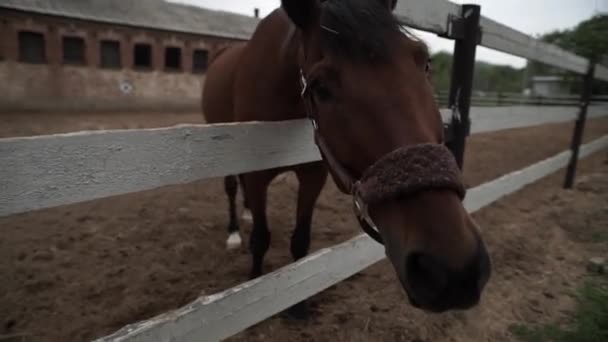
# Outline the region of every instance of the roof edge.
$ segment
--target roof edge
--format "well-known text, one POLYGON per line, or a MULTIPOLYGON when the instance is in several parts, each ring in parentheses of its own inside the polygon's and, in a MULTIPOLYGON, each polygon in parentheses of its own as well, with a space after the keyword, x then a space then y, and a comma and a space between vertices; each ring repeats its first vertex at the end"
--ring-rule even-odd
MULTIPOLYGON (((119 20, 113 20, 83 15, 66 15, 65 13, 51 10, 44 10, 44 11, 26 6, 7 6, 0 3, 0 9, 2 9, 32 13, 56 17, 77 19, 80 20, 108 24, 115 24, 130 27, 159 30, 171 32, 210 36, 224 38, 243 40, 249 40, 253 32, 248 35, 228 34, 216 31, 197 31, 180 29, 161 26, 143 25, 134 24, 119 20)), ((255 18, 251 18, 259 23, 260 19, 255 18)), ((229 12, 220 12, 223 13, 231 13, 229 12)))

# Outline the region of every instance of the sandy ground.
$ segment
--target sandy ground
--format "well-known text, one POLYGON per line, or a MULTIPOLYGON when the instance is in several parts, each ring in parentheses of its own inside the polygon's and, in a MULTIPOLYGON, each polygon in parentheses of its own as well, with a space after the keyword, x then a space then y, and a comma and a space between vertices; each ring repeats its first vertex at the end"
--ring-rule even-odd
MULTIPOLYGON (((184 305, 199 295, 212 293, 246 281, 250 261, 246 247, 229 253, 224 249, 227 205, 220 178, 0 218, 0 334, 29 333, 34 341, 83 341, 110 333, 126 324, 184 305)), ((428 315, 408 306, 388 263, 384 261, 311 298, 315 316, 307 322, 294 322, 274 317, 229 339, 235 341, 457 341, 512 340, 507 327, 514 322, 562 319, 573 303, 568 293, 583 274, 585 259, 603 248, 577 238, 576 231, 583 229, 608 229, 608 162, 606 152, 600 152, 581 163, 576 191, 561 190, 562 173, 555 174, 475 214, 483 229, 495 266, 494 274, 480 306, 470 312, 428 315)), ((468 186, 474 186, 563 151, 569 144, 572 124, 556 124, 472 136, 468 143, 465 177, 468 186)), ((184 114, 4 115, 0 116, 0 137, 54 133, 85 129, 155 127, 202 120, 198 114, 184 114)), ((333 183, 328 182, 318 202, 313 221, 312 250, 336 244, 359 233, 351 212, 349 199, 337 191, 333 183)), ((288 243, 294 220, 296 180, 289 176, 273 183, 269 193, 269 224, 274 236, 265 263, 266 272, 290 263, 288 243)), ((589 121, 584 138, 588 141, 608 133, 608 119, 589 121)), ((248 237, 249 225, 243 225, 244 236, 248 237)))

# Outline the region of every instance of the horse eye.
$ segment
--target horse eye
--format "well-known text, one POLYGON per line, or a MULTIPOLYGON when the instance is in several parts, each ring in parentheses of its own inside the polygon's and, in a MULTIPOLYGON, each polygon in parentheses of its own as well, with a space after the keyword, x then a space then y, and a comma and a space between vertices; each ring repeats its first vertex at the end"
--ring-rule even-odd
POLYGON ((428 60, 427 61, 427 62, 425 66, 425 72, 428 74, 430 72, 431 68, 431 59, 430 59, 428 60))
POLYGON ((312 87, 312 90, 313 94, 318 101, 323 102, 329 101, 332 97, 332 94, 329 88, 324 84, 320 82, 315 82, 312 87))

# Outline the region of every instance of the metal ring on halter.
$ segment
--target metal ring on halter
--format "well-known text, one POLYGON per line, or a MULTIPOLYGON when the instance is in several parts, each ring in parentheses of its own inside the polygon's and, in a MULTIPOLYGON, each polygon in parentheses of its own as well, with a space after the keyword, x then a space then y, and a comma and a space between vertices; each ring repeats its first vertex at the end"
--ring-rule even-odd
POLYGON ((304 97, 305 93, 306 94, 308 86, 307 83, 304 73, 302 69, 300 69, 300 74, 301 92, 301 97, 304 97))
POLYGON ((451 118, 452 122, 457 121, 455 122, 459 122, 461 121, 461 117, 459 109, 459 108, 460 88, 458 88, 456 92, 455 100, 452 106, 452 114, 451 118))
POLYGON ((380 232, 376 225, 373 221, 369 214, 368 207, 364 201, 359 194, 357 187, 358 181, 354 187, 355 191, 353 193, 353 202, 355 210, 355 213, 364 231, 372 238, 381 244, 383 244, 380 232))

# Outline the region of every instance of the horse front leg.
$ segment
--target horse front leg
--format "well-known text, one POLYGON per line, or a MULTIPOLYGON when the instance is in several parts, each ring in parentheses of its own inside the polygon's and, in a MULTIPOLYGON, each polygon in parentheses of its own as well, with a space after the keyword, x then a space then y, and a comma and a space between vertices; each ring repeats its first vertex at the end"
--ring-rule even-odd
POLYGON ((241 237, 239 233, 239 226, 238 219, 236 211, 236 197, 238 189, 238 184, 237 177, 233 175, 224 177, 224 185, 225 191, 228 197, 229 211, 229 218, 228 231, 229 235, 226 242, 226 246, 228 250, 235 249, 241 246, 241 237))
MULTIPOLYGON (((290 251, 295 262, 296 261, 306 256, 309 252, 311 235, 311 226, 314 207, 327 178, 327 168, 320 162, 299 165, 295 170, 299 183, 296 221, 296 225, 291 237, 290 251)), ((293 318, 300 319, 306 319, 310 315, 307 303, 305 300, 294 305, 287 310, 287 315, 293 318)))
POLYGON ((253 220, 251 212, 248 203, 247 205, 246 192, 243 186, 245 186, 244 175, 239 175, 239 183, 240 181, 243 197, 243 210, 241 214, 241 220, 244 222, 249 223, 249 224, 253 222, 253 220))
POLYGON ((243 188, 246 201, 252 214, 253 224, 249 242, 249 246, 252 257, 252 266, 249 278, 252 279, 260 276, 263 272, 262 268, 264 257, 269 247, 271 235, 268 227, 266 214, 267 190, 269 183, 273 179, 277 172, 273 170, 268 170, 244 174, 241 178, 243 181, 243 188))

